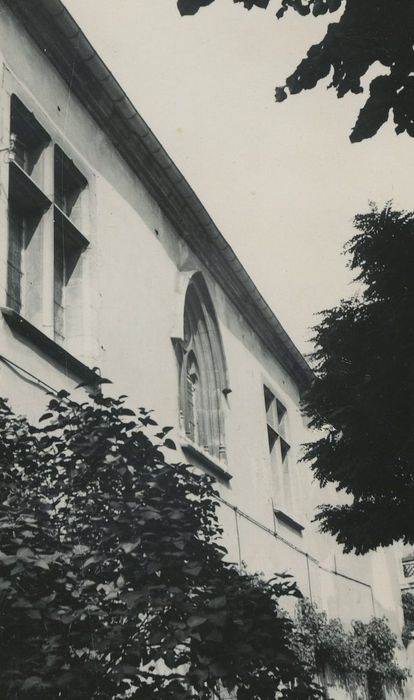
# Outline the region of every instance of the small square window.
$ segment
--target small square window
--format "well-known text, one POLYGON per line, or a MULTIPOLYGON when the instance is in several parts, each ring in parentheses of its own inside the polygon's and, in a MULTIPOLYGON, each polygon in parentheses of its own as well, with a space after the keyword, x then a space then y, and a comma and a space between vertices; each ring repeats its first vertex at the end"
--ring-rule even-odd
POLYGON ((282 463, 285 463, 287 459, 290 448, 290 446, 282 437, 280 441, 281 443, 281 453, 282 463))
POLYGON ((269 425, 267 426, 268 434, 269 449, 271 453, 272 452, 279 437, 276 431, 274 431, 272 427, 269 425))
POLYGON ((79 216, 78 216, 80 201, 80 196, 87 184, 86 178, 82 174, 75 165, 58 146, 55 146, 54 159, 54 198, 56 204, 66 216, 75 220, 79 223, 79 216))
POLYGON ((266 413, 268 413, 275 398, 271 391, 265 386, 264 387, 264 397, 265 403, 266 413))
POLYGON ((281 424, 286 413, 286 409, 284 405, 277 399, 276 398, 276 402, 277 416, 279 424, 281 424))
POLYGON ((12 159, 30 176, 34 176, 41 154, 50 141, 50 137, 33 115, 14 94, 11 101, 11 116, 10 127, 11 141, 13 144, 12 159))

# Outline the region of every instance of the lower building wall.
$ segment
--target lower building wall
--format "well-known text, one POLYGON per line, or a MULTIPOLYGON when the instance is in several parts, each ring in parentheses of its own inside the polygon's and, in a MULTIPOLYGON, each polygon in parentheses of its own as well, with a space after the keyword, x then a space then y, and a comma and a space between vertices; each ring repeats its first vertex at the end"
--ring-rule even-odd
MULTIPOLYGON (((347 626, 354 619, 367 621, 373 616, 386 616, 393 631, 400 636, 403 624, 401 606, 398 556, 392 548, 362 557, 343 554, 333 538, 320 534, 311 520, 316 505, 327 500, 327 495, 320 492, 307 467, 300 467, 300 488, 304 530, 302 534, 278 523, 272 517, 272 500, 269 495, 270 483, 267 479, 267 462, 254 441, 254 434, 262 430, 263 414, 259 413, 256 424, 248 428, 252 433, 247 435, 241 422, 232 428, 234 436, 242 435, 244 440, 235 440, 232 450, 233 458, 231 468, 233 479, 228 483, 218 481, 218 490, 224 502, 220 505, 220 518, 224 532, 223 539, 228 551, 228 560, 270 579, 275 573, 286 572, 292 574, 304 596, 311 599, 332 618, 340 617, 347 626)), ((9 398, 14 411, 28 415, 33 420, 40 416, 48 400, 47 387, 58 389, 64 388, 83 399, 83 390, 74 388, 82 379, 53 362, 36 348, 16 337, 5 322, 0 320, 0 395, 9 398), (12 360, 13 365, 7 364, 7 359, 12 360)), ((179 445, 180 438, 175 411, 176 395, 171 395, 171 387, 176 386, 176 377, 172 379, 163 374, 162 381, 157 380, 157 368, 162 361, 161 355, 149 370, 153 383, 154 400, 152 406, 158 407, 157 418, 161 424, 177 425, 174 437, 179 445), (170 393, 164 409, 163 394, 167 387, 170 393)), ((141 405, 139 386, 128 387, 126 377, 124 383, 118 382, 110 386, 109 393, 113 395, 128 393, 131 406, 141 405)), ((258 409, 262 397, 261 372, 253 368, 243 388, 258 386, 257 397, 251 398, 251 406, 258 409)), ((339 699, 351 696, 342 687, 329 687, 330 696, 339 699)), ((246 419, 246 411, 240 410, 237 420, 246 419)), ((414 664, 414 652, 409 648, 409 661, 414 664)), ((183 453, 178 452, 178 459, 189 461, 183 453)), ((408 664, 402 649, 402 666, 408 664)), ((253 413, 249 409, 248 422, 252 422, 253 413)), ((407 697, 411 697, 412 685, 410 681, 407 697)), ((177 452, 167 456, 177 461, 177 452)))
POLYGON ((407 665, 411 672, 411 676, 408 680, 406 686, 406 690, 405 697, 409 700, 413 700, 414 696, 414 641, 410 641, 407 647, 406 652, 407 665))
MULTIPOLYGON (((376 596, 376 588, 373 584, 369 559, 375 559, 375 555, 367 557, 365 578, 358 578, 358 573, 353 573, 351 561, 341 568, 335 568, 334 564, 319 561, 312 553, 276 534, 260 523, 251 521, 247 514, 233 509, 226 505, 221 505, 220 518, 224 532, 223 536, 229 560, 240 566, 246 566, 248 570, 259 573, 269 580, 275 573, 289 573, 296 581, 301 593, 312 601, 331 618, 339 617, 348 626, 354 618, 367 622, 373 616, 386 615, 394 631, 399 634, 401 630, 400 607, 399 595, 390 590, 387 591, 386 606, 376 596)), ((379 552, 381 562, 375 568, 380 571, 380 578, 387 580, 393 574, 387 563, 379 552)))

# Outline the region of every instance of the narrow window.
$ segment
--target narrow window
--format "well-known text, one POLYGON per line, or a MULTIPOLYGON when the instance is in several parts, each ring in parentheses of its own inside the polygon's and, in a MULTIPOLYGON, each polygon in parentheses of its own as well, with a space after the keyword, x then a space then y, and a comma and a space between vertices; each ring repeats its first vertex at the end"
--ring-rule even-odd
POLYGON ((87 180, 75 165, 60 148, 56 145, 54 149, 54 299, 54 337, 59 343, 64 341, 72 320, 71 308, 78 306, 79 288, 76 271, 82 253, 89 243, 78 228, 82 226, 82 193, 87 185, 87 180))
POLYGON ((24 219, 21 213, 15 207, 9 206, 9 240, 8 263, 7 305, 11 308, 20 313, 22 305, 23 250, 24 246, 24 219))
POLYGON ((41 156, 44 150, 50 141, 50 137, 33 115, 14 94, 11 99, 11 110, 10 127, 11 141, 14 145, 14 160, 17 165, 36 181, 40 181, 42 173, 42 165, 41 156))
POLYGON ((34 316, 40 318, 41 314, 40 294, 42 262, 42 217, 51 205, 51 201, 42 190, 43 170, 43 154, 50 140, 48 135, 33 115, 16 97, 12 95, 11 104, 10 129, 10 138, 13 148, 10 158, 8 209, 9 234, 8 239, 8 261, 7 302, 10 307, 28 317, 34 316))
POLYGON ((185 371, 186 391, 185 404, 186 414, 185 418, 186 426, 186 434, 194 443, 200 443, 200 394, 201 392, 199 371, 194 353, 190 353, 185 360, 186 367, 185 371))
POLYGON ((198 277, 198 282, 192 280, 186 294, 184 318, 184 339, 181 344, 180 353, 180 412, 183 429, 187 439, 205 452, 218 459, 225 460, 224 424, 222 402, 224 398, 223 391, 226 386, 224 356, 215 313, 205 284, 198 277))
POLYGON ((272 393, 268 387, 264 386, 264 399, 266 414, 268 442, 274 485, 274 502, 276 508, 291 514, 294 508, 294 501, 292 467, 290 463, 290 453, 291 447, 288 438, 287 411, 282 402, 272 393))
POLYGON ((54 332, 55 340, 62 341, 65 339, 65 321, 67 321, 67 306, 70 301, 71 283, 71 279, 84 248, 84 241, 81 239, 73 239, 69 235, 65 235, 63 231, 56 227, 54 239, 54 332))
POLYGON ((81 194, 87 184, 86 179, 74 164, 58 146, 55 146, 54 159, 54 199, 55 203, 64 214, 73 221, 75 225, 81 226, 80 206, 81 200, 81 194))

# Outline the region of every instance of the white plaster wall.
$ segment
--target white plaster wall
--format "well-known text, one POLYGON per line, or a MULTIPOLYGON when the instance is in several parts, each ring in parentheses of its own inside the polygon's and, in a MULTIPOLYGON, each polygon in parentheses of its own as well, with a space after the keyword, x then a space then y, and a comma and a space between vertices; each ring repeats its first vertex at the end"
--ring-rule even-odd
MULTIPOLYGON (((311 521, 315 506, 335 493, 322 494, 304 465, 297 466, 296 506, 305 527, 302 537, 284 526, 278 528, 279 539, 273 535, 272 482, 269 461, 263 393, 264 381, 288 408, 291 443, 299 456, 299 445, 307 436, 298 408, 298 390, 293 381, 236 310, 217 281, 213 280, 176 232, 161 211, 48 62, 12 18, 4 7, 0 15, 0 60, 4 67, 0 101, 3 147, 8 138, 8 109, 10 86, 17 86, 23 99, 69 156, 75 158, 90 180, 90 211, 87 223, 90 245, 87 251, 88 293, 85 298, 88 320, 83 337, 79 339, 79 356, 86 364, 99 366, 103 375, 114 381, 110 393, 128 393, 132 405, 154 408, 161 424, 177 425, 176 438, 178 443, 178 389, 177 366, 171 339, 177 322, 179 279, 181 270, 203 270, 219 320, 232 391, 225 409, 228 468, 233 477, 229 484, 218 484, 221 496, 250 517, 238 514, 225 505, 221 514, 231 561, 242 559, 249 568, 270 577, 275 571, 288 571, 295 575, 300 588, 333 616, 341 616, 347 624, 354 616, 367 620, 373 613, 386 614, 397 633, 402 625, 397 563, 392 551, 361 557, 343 554, 332 538, 320 535, 311 521)), ((78 381, 15 336, 2 321, 0 331, 0 352, 56 388, 73 388, 78 381)), ((34 416, 38 407, 40 412, 45 401, 44 391, 0 362, 1 394, 9 396, 16 409, 34 416)), ((1 189, 0 224, 2 232, 7 228, 7 165, 4 158, 0 164, 1 189)), ((2 233, 0 249, 0 293, 5 304, 7 246, 2 233)))

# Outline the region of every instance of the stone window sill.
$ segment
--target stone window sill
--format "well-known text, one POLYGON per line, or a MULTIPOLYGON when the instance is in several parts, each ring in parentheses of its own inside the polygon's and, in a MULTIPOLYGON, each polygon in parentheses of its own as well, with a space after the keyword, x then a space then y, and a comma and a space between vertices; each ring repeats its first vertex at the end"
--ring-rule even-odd
POLYGON ((6 307, 0 307, 0 311, 5 321, 14 332, 30 343, 58 365, 74 376, 92 387, 99 386, 100 376, 93 370, 79 360, 13 309, 6 307))
POLYGON ((211 455, 207 453, 199 447, 185 438, 181 438, 181 447, 184 453, 191 458, 193 458, 199 463, 206 467, 219 479, 228 482, 232 479, 232 475, 229 473, 221 462, 211 455))
POLYGON ((302 535, 304 528, 304 526, 300 524, 297 520, 284 511, 279 509, 274 509, 275 516, 280 522, 294 530, 299 534, 302 535))

